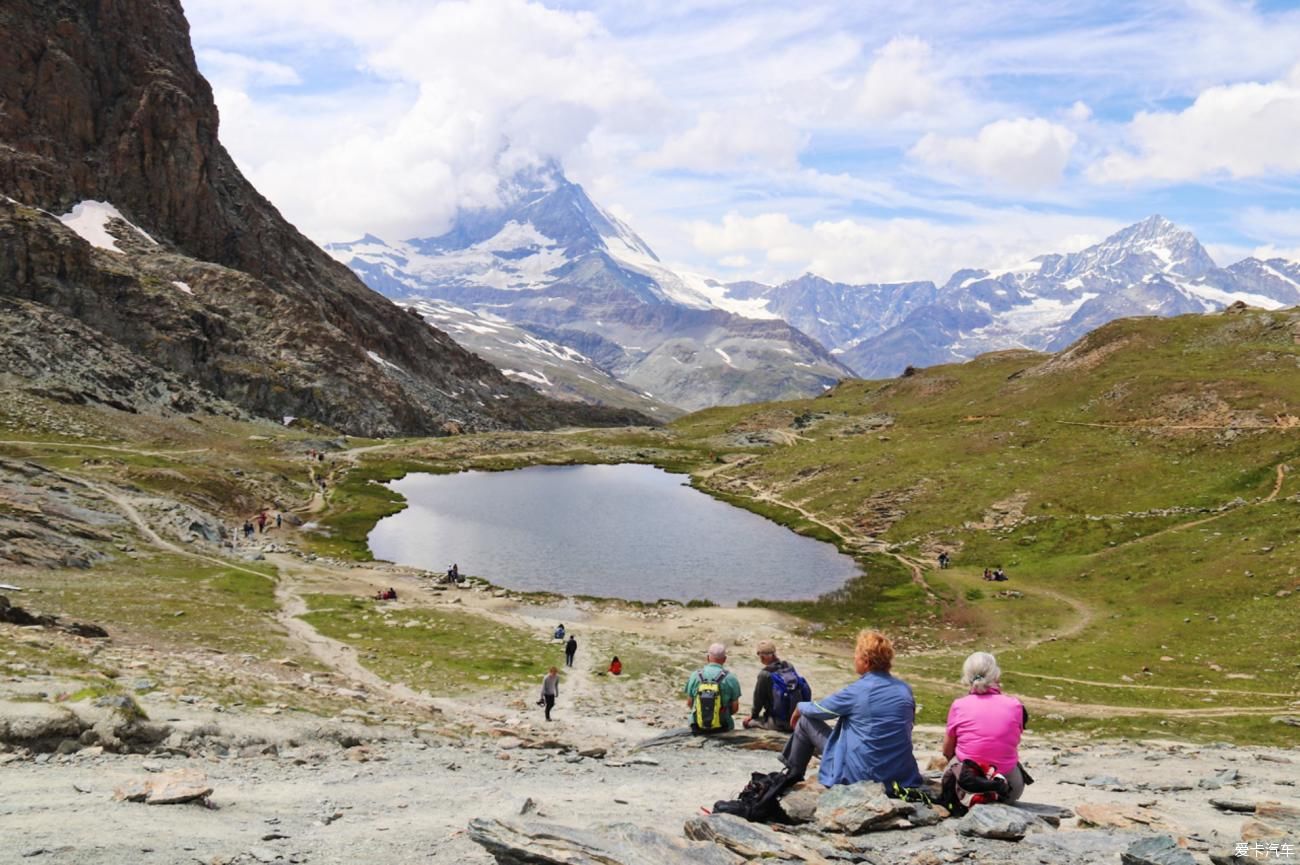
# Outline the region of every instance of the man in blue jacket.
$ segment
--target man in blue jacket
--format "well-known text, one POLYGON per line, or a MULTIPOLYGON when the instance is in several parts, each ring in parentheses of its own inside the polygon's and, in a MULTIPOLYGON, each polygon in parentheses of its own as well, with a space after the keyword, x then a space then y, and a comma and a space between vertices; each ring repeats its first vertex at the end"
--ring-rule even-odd
POLYGON ((916 705, 910 686, 890 674, 894 654, 892 644, 882 633, 864 630, 858 635, 855 651, 855 669, 861 678, 827 698, 801 702, 791 718, 794 731, 780 758, 796 781, 801 780, 814 753, 823 756, 817 779, 827 787, 867 780, 910 787, 922 786, 923 781, 913 753, 912 734, 916 705), (839 719, 833 730, 826 721, 839 719))

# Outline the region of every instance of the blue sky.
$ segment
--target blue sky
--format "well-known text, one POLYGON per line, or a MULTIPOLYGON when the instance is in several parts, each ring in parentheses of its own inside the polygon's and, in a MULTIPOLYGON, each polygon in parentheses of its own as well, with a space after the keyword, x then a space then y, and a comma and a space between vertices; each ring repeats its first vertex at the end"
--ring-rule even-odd
POLYGON ((535 160, 556 157, 599 203, 629 223, 671 265, 722 278, 780 280, 808 271, 850 282, 943 278, 960 266, 1007 267, 1047 251, 1072 251, 1157 211, 1196 233, 1222 265, 1249 254, 1300 259, 1300 9, 1290 4, 1206 1, 1124 4, 1050 0, 948 3, 824 2, 786 3, 674 0, 659 3, 381 0, 187 0, 195 50, 222 109, 222 138, 244 171, 299 227, 319 242, 354 239, 367 231, 393 240, 446 230, 458 209, 491 205, 499 177, 535 160))

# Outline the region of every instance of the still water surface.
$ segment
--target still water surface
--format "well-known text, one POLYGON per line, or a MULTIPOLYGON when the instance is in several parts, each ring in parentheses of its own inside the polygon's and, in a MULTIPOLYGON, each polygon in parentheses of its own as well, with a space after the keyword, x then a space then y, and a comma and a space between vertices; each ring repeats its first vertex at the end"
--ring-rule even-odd
POLYGON ((504 587, 652 601, 659 599, 706 599, 725 604, 751 598, 780 599, 812 598, 838 587, 859 573, 856 563, 829 544, 805 538, 759 516, 721 502, 687 486, 683 475, 673 475, 651 466, 631 465, 538 467, 505 472, 468 472, 451 475, 413 474, 387 485, 405 497, 409 508, 378 523, 368 538, 375 557, 436 571, 458 562, 461 572, 480 576, 504 587))

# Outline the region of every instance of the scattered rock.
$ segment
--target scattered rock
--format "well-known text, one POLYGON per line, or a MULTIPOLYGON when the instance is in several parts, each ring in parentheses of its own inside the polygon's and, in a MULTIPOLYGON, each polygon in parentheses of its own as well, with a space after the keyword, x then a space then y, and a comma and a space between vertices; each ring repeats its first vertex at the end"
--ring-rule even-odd
POLYGON ((717 844, 694 842, 630 824, 617 824, 585 830, 549 823, 528 822, 522 823, 479 818, 469 823, 469 837, 493 855, 499 865, 547 865, 565 863, 572 865, 708 865, 740 865, 743 859, 717 844))
POLYGON ((1209 801, 1212 806, 1219 810, 1227 812, 1252 813, 1255 811, 1255 803, 1243 801, 1212 798, 1209 801))
POLYGON ((1036 825, 1047 827, 1037 817, 1028 811, 997 803, 975 805, 957 825, 957 831, 963 835, 1014 841, 1019 841, 1036 825))
POLYGON ((1178 845, 1171 835, 1164 834, 1144 837, 1130 843, 1121 854, 1122 865, 1196 865, 1196 861, 1192 854, 1178 845))
POLYGON ((820 828, 826 831, 856 834, 890 826, 899 818, 909 816, 914 810, 910 803, 887 797, 878 782, 864 781, 849 785, 838 785, 823 793, 818 802, 815 817, 820 828))
POLYGON ((143 802, 153 805, 176 804, 205 799, 213 792, 204 774, 193 769, 181 769, 159 774, 155 777, 132 781, 116 789, 113 798, 119 801, 143 802))

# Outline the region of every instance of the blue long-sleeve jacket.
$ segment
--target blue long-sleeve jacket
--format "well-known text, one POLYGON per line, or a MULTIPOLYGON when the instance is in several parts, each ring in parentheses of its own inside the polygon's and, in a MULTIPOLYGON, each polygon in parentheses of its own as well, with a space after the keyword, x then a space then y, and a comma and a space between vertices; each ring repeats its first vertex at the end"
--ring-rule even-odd
POLYGON ((886 783, 897 781, 904 786, 919 786, 923 782, 913 753, 912 732, 915 715, 915 699, 909 686, 901 680, 884 673, 868 672, 855 682, 825 698, 800 703, 798 708, 802 716, 826 721, 839 719, 824 748, 818 778, 826 786, 872 780, 886 783))

